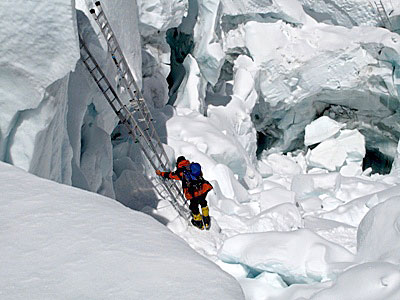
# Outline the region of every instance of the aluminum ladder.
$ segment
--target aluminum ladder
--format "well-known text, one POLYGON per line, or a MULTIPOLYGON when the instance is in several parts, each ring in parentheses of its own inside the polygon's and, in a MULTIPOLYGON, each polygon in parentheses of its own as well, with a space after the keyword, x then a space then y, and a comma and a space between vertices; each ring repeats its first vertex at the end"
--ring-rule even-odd
POLYGON ((377 1, 374 1, 374 3, 380 19, 384 27, 388 29, 388 30, 392 30, 392 25, 385 8, 381 0, 377 1))
MULTIPOLYGON (((143 153, 151 166, 155 170, 162 168, 166 169, 169 162, 155 129, 151 130, 151 135, 143 129, 129 108, 122 101, 90 51, 80 34, 79 37, 81 59, 97 85, 114 112, 125 126, 135 142, 138 143, 143 153), (157 148, 154 144, 154 139, 160 143, 157 148), (157 152, 155 151, 162 148, 162 151, 157 152)), ((150 180, 158 194, 163 199, 168 200, 181 216, 188 221, 190 216, 186 201, 177 182, 172 180, 166 180, 162 178, 150 176, 150 180)), ((130 103, 137 101, 133 99, 130 103)))

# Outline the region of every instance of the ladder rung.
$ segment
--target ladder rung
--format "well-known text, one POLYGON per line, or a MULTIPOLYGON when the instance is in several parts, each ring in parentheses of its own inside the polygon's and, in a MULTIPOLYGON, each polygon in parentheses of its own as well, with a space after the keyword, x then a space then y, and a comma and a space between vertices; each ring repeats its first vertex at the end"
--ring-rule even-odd
POLYGON ((84 63, 90 59, 92 57, 89 56, 85 59, 81 61, 84 62, 84 63))
POLYGON ((104 15, 104 11, 102 9, 97 16, 97 18, 99 18, 104 15))
MULTIPOLYGON (((92 59, 94 68, 85 62, 90 58, 86 58, 82 50, 81 55, 85 58, 83 62, 112 108, 120 120, 126 127, 134 142, 139 143, 145 155, 153 167, 165 167, 169 165, 168 159, 165 155, 164 150, 152 123, 151 115, 146 103, 137 87, 135 79, 132 72, 127 63, 123 53, 120 47, 105 13, 101 6, 100 1, 96 1, 97 10, 90 10, 106 41, 108 46, 108 51, 114 56, 113 59, 124 82, 131 98, 129 108, 122 103, 118 95, 108 81, 101 68, 88 50, 84 49, 92 59), (98 69, 99 75, 93 72, 98 69), (139 111, 134 113, 133 109, 139 111), (111 90, 112 94, 108 92, 111 90)), ((151 180, 159 196, 169 201, 181 216, 188 219, 189 213, 179 185, 160 178, 155 178, 151 180)))

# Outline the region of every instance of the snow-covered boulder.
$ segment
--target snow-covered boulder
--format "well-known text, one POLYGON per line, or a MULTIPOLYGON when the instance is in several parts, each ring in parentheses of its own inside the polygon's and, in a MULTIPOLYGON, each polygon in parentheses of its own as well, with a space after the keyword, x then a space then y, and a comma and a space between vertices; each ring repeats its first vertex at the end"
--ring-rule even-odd
POLYGON ((400 272, 398 266, 388 263, 376 262, 357 265, 347 270, 344 273, 340 274, 331 287, 323 290, 309 299, 314 300, 330 300, 335 299, 352 300, 356 299, 371 300, 383 299, 388 300, 395 300, 400 298, 400 272))
POLYGON ((250 232, 256 232, 279 231, 290 231, 298 229, 302 227, 302 219, 300 213, 298 209, 294 204, 290 203, 282 203, 284 204, 277 205, 269 209, 263 211, 259 214, 248 220, 246 224, 250 232))
POLYGON ((309 230, 305 229, 288 232, 272 232, 243 234, 232 237, 225 241, 218 255, 224 262, 244 264, 254 271, 260 272, 265 271, 277 273, 288 283, 307 283, 324 280, 332 278, 346 266, 346 263, 351 263, 354 258, 352 254, 344 248, 326 240, 309 230))
POLYGON ((301 200, 306 199, 311 197, 315 197, 324 194, 329 194, 334 195, 339 188, 341 184, 341 177, 339 173, 335 172, 332 172, 327 174, 302 174, 294 176, 291 183, 291 189, 296 195, 296 200, 301 200))
POLYGON ((315 120, 305 127, 305 131, 304 144, 307 146, 322 142, 325 140, 330 138, 336 135, 345 125, 345 124, 337 122, 326 116, 323 116, 315 120))
POLYGON ((358 228, 357 237, 357 255, 359 260, 364 261, 385 261, 396 264, 400 264, 400 196, 395 196, 373 207, 362 220, 358 228))
POLYGON ((284 282, 280 276, 275 273, 264 272, 254 278, 240 278, 239 281, 247 300, 254 300, 264 299, 273 300, 299 300, 308 299, 317 292, 330 286, 332 282, 316 282, 309 284, 292 284, 289 286, 284 282))
POLYGON ((260 211, 263 211, 284 203, 289 203, 294 204, 295 202, 295 193, 292 191, 282 188, 278 187, 274 187, 274 188, 266 190, 256 194, 253 194, 252 198, 258 202, 260 207, 260 211))
POLYGON ((364 196, 360 195, 360 191, 355 191, 359 196, 344 204, 339 206, 331 211, 319 213, 320 217, 345 223, 354 226, 358 226, 363 218, 368 212, 372 207, 393 197, 398 196, 400 189, 398 185, 391 187, 379 185, 364 185, 361 180, 357 180, 352 184, 348 186, 353 189, 353 193, 354 191, 354 187, 358 185, 361 190, 366 189, 364 196))
POLYGON ((326 140, 321 143, 315 148, 310 151, 307 156, 308 166, 324 168, 330 171, 334 171, 346 165, 352 166, 350 164, 358 163, 361 174, 361 167, 363 159, 366 153, 365 146, 365 137, 356 129, 354 130, 342 130, 338 132, 338 136, 326 140))
POLYGON ((147 215, 131 210, 109 198, 39 178, 7 164, 0 162, 0 184, 2 191, 0 202, 2 231, 0 235, 0 294, 2 299, 36 299, 51 298, 74 299, 90 298, 147 299, 190 299, 196 294, 209 299, 244 299, 241 288, 235 280, 217 266, 191 249, 187 244, 158 222, 147 215))
MULTIPOLYGON (((176 154, 183 155, 190 160, 194 160, 198 162, 202 165, 204 175, 207 180, 217 180, 222 177, 211 170, 218 164, 222 164, 227 166, 231 171, 232 175, 229 180, 239 181, 236 186, 240 185, 242 180, 249 186, 256 184, 261 181, 261 177, 252 165, 251 161, 246 151, 238 141, 234 132, 234 128, 229 125, 222 125, 229 117, 218 121, 214 119, 210 123, 210 120, 197 112, 189 110, 182 111, 178 109, 178 114, 167 121, 168 143, 175 151, 176 154), (237 176, 236 180, 233 176, 237 176)), ((244 193, 240 192, 239 198, 244 199, 240 196, 244 193)), ((226 188, 221 185, 221 188, 226 188)))
POLYGON ((285 175, 297 175, 302 173, 302 169, 301 168, 292 157, 289 157, 289 156, 276 153, 273 153, 265 157, 264 155, 262 158, 262 162, 263 162, 272 168, 273 173, 285 175))

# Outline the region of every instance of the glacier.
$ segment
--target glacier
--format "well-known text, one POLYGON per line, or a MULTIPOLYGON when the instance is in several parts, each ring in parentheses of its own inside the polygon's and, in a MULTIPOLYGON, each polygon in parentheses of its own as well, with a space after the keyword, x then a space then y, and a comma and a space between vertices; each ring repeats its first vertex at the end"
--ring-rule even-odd
MULTIPOLYGON (((210 232, 199 232, 186 224, 167 201, 158 199, 148 177, 154 175, 138 147, 120 124, 80 60, 78 34, 82 35, 102 68, 125 102, 129 100, 119 82, 119 75, 107 52, 107 46, 89 11, 95 4, 90 0, 59 0, 49 3, 6 1, 0 3, 0 37, 3 46, 0 53, 0 160, 41 177, 113 198, 129 208, 147 213, 166 226, 194 249, 237 279, 247 299, 328 299, 336 297, 352 300, 359 290, 365 299, 397 299, 399 278, 396 251, 400 157, 400 68, 400 3, 392 0, 382 0, 390 23, 388 27, 372 2, 365 0, 314 1, 304 0, 253 0, 101 1, 129 64, 142 90, 153 117, 155 126, 171 162, 180 154, 202 165, 205 178, 213 184, 214 190, 208 197, 213 226, 210 232), (372 284, 368 289, 351 279, 357 276, 372 284), (396 225, 385 224, 385 215, 396 225), (269 244, 274 244, 285 250, 279 251, 269 244), (382 232, 389 232, 386 239, 381 238, 382 232)), ((6 241, 13 238, 12 232, 0 236, 6 241)), ((12 189, 4 179, 3 188, 12 189)), ((142 230, 153 230, 150 224, 142 230)))

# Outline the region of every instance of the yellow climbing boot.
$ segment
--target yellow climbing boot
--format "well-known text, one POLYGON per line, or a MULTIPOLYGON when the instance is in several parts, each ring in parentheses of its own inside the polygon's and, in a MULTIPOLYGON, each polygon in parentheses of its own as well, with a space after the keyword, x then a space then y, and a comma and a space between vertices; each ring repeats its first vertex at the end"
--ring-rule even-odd
POLYGON ((191 222, 193 225, 201 230, 205 229, 204 228, 201 214, 200 213, 196 215, 193 215, 193 220, 192 218, 191 222))
POLYGON ((202 208, 203 218, 204 225, 207 231, 208 230, 210 229, 210 221, 209 210, 208 206, 202 208))

